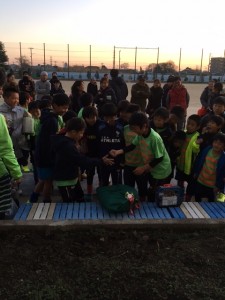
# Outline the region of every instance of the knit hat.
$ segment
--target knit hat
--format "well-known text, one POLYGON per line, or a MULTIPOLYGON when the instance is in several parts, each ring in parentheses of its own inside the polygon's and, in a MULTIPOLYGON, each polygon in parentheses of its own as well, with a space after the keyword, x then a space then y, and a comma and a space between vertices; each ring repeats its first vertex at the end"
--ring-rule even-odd
POLYGON ((40 75, 42 76, 46 75, 44 76, 48 76, 48 73, 46 71, 42 71, 40 75))

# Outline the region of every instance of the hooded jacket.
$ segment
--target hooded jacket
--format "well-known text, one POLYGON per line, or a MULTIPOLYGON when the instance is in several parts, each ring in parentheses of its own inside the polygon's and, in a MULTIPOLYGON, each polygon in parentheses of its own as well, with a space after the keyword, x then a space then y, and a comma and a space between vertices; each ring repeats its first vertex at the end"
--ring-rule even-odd
POLYGON ((61 118, 56 114, 54 113, 49 109, 44 109, 41 114, 40 121, 40 129, 38 137, 37 135, 36 145, 36 149, 35 154, 38 168, 39 167, 46 167, 44 168, 52 167, 53 163, 50 145, 50 140, 51 136, 56 134, 59 131, 60 127, 61 118))
POLYGON ((12 141, 10 137, 4 116, 0 113, 0 178, 9 173, 15 180, 23 176, 22 175, 20 167, 16 159, 15 154, 13 148, 12 141))
POLYGON ((114 91, 116 95, 117 101, 118 104, 121 101, 126 99, 128 95, 128 90, 127 85, 123 78, 119 77, 112 77, 111 81, 110 79, 109 81, 109 85, 114 91))
MULTIPOLYGON (((224 192, 224 187, 225 169, 225 152, 222 152, 222 153, 217 163, 216 170, 216 182, 215 186, 222 192, 224 192)), ((196 178, 198 178, 203 166, 207 155, 210 149, 212 149, 212 147, 210 146, 206 148, 200 153, 199 154, 195 162, 194 167, 194 173, 196 178)))

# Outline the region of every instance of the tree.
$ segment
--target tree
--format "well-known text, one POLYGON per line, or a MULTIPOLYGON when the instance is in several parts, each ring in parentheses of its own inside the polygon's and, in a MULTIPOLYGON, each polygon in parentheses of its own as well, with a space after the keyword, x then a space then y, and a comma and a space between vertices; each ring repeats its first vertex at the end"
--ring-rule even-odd
POLYGON ((6 64, 8 61, 8 56, 6 54, 5 47, 3 43, 3 42, 0 41, 0 67, 3 67, 5 69, 6 64))
POLYGON ((146 71, 148 71, 154 73, 168 74, 172 74, 176 73, 176 67, 174 62, 172 61, 168 61, 166 62, 160 63, 159 62, 158 67, 156 63, 152 63, 147 66, 146 71))
POLYGON ((129 63, 124 63, 120 65, 120 68, 125 70, 129 68, 129 63))
POLYGON ((15 58, 15 61, 16 59, 18 65, 20 66, 19 71, 19 76, 22 76, 23 71, 26 71, 24 70, 28 71, 30 68, 30 61, 26 56, 22 56, 18 58, 15 58))

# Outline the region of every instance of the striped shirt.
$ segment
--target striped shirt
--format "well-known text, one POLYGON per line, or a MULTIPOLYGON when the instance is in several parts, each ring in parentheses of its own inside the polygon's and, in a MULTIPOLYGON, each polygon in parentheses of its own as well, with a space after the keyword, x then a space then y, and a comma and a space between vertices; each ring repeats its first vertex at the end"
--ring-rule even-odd
POLYGON ((216 179, 216 171, 218 160, 220 156, 221 155, 214 155, 212 150, 211 148, 206 156, 205 161, 198 177, 197 181, 203 185, 211 188, 215 187, 216 179))

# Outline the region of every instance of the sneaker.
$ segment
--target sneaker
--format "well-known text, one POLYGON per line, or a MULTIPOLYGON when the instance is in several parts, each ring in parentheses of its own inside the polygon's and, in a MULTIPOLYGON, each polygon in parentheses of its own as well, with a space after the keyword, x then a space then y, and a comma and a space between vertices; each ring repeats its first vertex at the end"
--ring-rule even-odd
POLYGON ((21 170, 26 173, 26 172, 30 172, 30 170, 28 166, 28 165, 24 166, 21 166, 21 170))

